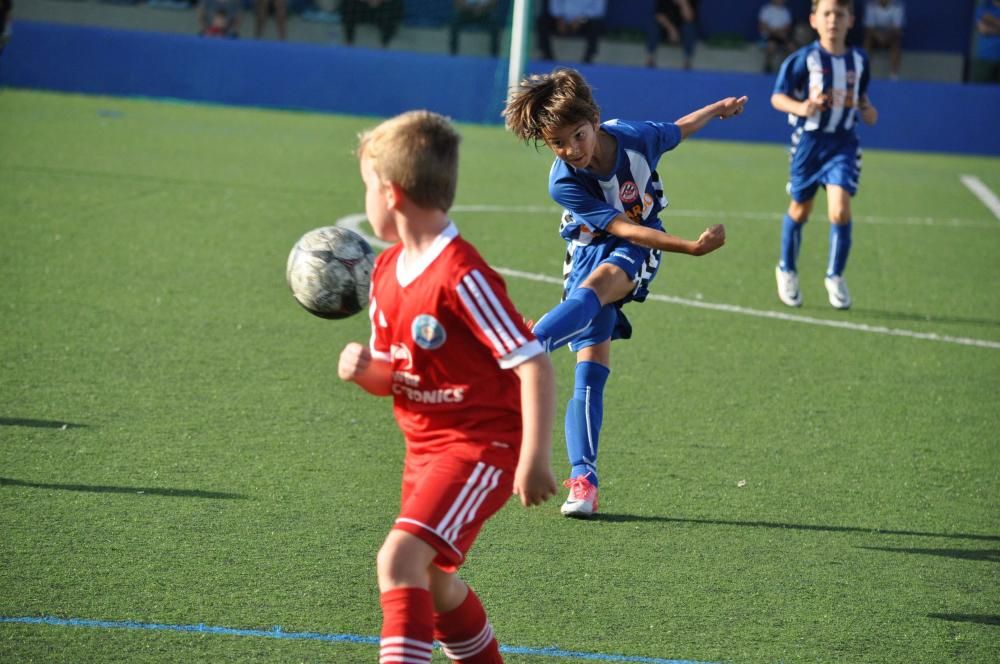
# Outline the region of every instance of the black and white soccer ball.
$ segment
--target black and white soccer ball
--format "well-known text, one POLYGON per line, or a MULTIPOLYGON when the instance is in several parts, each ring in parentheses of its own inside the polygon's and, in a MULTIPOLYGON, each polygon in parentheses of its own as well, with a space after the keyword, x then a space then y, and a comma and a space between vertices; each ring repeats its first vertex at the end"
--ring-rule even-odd
POLYGON ((368 306, 371 273, 374 261, 374 252, 368 242, 354 231, 334 226, 315 228, 304 234, 297 242, 289 254, 286 271, 286 279, 296 301, 309 312, 319 317, 329 319, 341 319, 355 314, 368 306))

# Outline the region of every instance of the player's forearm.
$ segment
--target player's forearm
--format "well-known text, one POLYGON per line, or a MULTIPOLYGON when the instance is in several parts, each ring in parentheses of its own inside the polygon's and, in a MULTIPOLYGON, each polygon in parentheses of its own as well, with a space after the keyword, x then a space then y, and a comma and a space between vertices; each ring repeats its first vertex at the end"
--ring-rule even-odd
POLYGON ((722 102, 716 102, 695 111, 677 120, 675 123, 681 131, 682 139, 685 139, 698 131, 708 124, 711 120, 719 114, 718 110, 722 102))
POLYGON ((543 353, 536 356, 518 366, 515 370, 519 377, 521 385, 522 434, 521 457, 522 461, 533 464, 542 464, 548 468, 551 458, 551 433, 554 419, 555 405, 555 389, 554 372, 548 355, 543 353))
POLYGON ((772 107, 781 112, 788 113, 799 116, 803 116, 804 112, 804 102, 793 98, 783 93, 774 93, 771 98, 772 107))
POLYGON ((696 250, 696 243, 670 234, 663 231, 634 223, 622 217, 616 217, 606 226, 606 231, 640 246, 658 250, 676 253, 694 254, 696 250))
POLYGON ((875 125, 878 119, 878 111, 865 97, 859 107, 860 117, 863 122, 868 125, 875 125))
POLYGON ((348 379, 356 384, 370 394, 377 396, 387 396, 391 395, 392 381, 391 365, 386 362, 373 359, 367 368, 348 379))

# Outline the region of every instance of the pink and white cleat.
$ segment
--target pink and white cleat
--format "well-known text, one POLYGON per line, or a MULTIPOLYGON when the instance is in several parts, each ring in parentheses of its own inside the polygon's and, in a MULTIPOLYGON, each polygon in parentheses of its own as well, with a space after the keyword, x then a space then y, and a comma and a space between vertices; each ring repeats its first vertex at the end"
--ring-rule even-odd
POLYGON ((565 480, 562 485, 570 490, 567 498, 560 510, 564 516, 576 518, 589 518, 598 511, 598 488, 588 480, 589 474, 565 480))

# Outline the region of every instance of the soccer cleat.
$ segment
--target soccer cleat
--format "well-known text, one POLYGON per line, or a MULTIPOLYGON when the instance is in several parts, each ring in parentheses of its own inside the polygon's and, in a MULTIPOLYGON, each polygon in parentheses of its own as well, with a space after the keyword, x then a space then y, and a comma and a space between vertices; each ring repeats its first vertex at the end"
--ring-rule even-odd
POLYGON ((825 277, 824 284, 828 293, 830 303, 834 308, 843 310, 850 308, 852 301, 844 279, 841 275, 835 275, 834 277, 825 277))
POLYGON ((775 273, 779 299, 786 305, 790 307, 799 307, 802 303, 797 272, 791 271, 785 271, 781 270, 780 266, 776 266, 775 273))
POLYGON ((560 511, 564 516, 578 518, 588 518, 598 511, 598 488, 588 480, 590 474, 565 480, 563 486, 570 489, 569 494, 560 511))

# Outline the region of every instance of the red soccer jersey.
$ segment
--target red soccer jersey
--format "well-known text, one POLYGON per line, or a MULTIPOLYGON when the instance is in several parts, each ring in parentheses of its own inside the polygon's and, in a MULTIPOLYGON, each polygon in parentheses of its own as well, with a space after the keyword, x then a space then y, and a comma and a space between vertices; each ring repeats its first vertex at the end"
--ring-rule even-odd
POLYGON ((391 363, 394 414, 412 453, 437 452, 454 442, 502 443, 516 452, 521 442, 520 380, 511 369, 543 351, 508 297, 503 279, 486 263, 475 248, 459 236, 455 224, 450 224, 416 265, 408 265, 402 244, 397 244, 378 255, 371 277, 371 299, 369 311, 372 324, 371 348, 374 358, 391 363))

